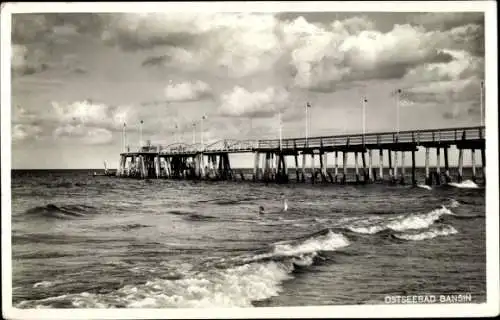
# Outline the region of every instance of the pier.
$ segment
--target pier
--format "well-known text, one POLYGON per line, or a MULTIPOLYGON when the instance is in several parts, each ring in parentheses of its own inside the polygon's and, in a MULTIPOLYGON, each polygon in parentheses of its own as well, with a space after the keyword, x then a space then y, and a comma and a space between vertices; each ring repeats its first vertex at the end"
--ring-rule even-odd
POLYGON ((121 152, 117 177, 148 179, 156 178, 174 179, 221 180, 245 180, 244 174, 235 172, 231 166, 229 155, 236 153, 251 153, 254 157, 252 180, 258 182, 288 183, 291 179, 287 162, 294 160, 294 181, 312 183, 331 183, 346 184, 349 180, 358 183, 371 183, 385 181, 395 184, 422 183, 429 185, 439 185, 453 181, 462 182, 463 176, 464 151, 470 150, 473 182, 478 178, 475 157, 476 150, 480 151, 483 182, 485 169, 485 126, 469 127, 391 132, 321 136, 317 137, 256 140, 222 140, 207 145, 178 143, 165 146, 148 144, 135 151, 121 152), (425 181, 417 181, 415 152, 423 148, 425 152, 425 181), (449 149, 453 145, 458 151, 456 174, 452 174, 449 162, 449 149), (348 177, 348 153, 354 156, 354 177, 348 177), (436 163, 430 164, 430 152, 436 153, 436 163), (378 168, 373 167, 373 161, 378 152, 378 168), (307 156, 312 160, 310 168, 306 168, 307 156), (341 155, 343 160, 340 172, 338 159, 341 155), (384 164, 384 152, 389 160, 384 164), (408 167, 406 155, 412 163, 408 167), (335 163, 329 167, 331 157, 335 163), (314 167, 319 159, 319 168, 314 167), (299 154, 303 162, 299 164, 299 154), (407 169, 412 172, 407 177, 407 169), (441 166, 444 159, 444 167, 441 166))

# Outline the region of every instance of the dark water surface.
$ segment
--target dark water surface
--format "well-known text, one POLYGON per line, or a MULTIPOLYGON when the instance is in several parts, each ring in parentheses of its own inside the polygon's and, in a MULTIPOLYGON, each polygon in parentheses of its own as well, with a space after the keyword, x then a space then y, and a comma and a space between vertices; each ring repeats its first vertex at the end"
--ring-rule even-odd
POLYGON ((471 293, 472 302, 484 302, 486 298, 485 188, 434 187, 430 190, 416 187, 379 185, 351 186, 291 184, 279 185, 244 182, 198 182, 158 180, 145 181, 90 176, 88 171, 14 171, 12 179, 12 223, 13 305, 19 308, 49 307, 53 308, 170 307, 292 306, 315 305, 382 304, 386 295, 471 293), (266 207, 267 215, 258 215, 259 205, 266 207), (282 212, 284 197, 288 202, 288 211, 282 212))

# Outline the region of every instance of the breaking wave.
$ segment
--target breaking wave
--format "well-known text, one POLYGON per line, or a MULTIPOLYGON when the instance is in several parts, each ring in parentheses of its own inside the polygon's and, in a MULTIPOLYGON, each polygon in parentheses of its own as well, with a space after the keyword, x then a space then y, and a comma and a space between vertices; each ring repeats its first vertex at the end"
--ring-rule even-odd
POLYGON ((360 224, 356 224, 348 226, 347 229, 355 233, 370 234, 374 234, 389 229, 396 231, 401 231, 417 229, 424 229, 429 227, 443 215, 454 215, 454 213, 444 206, 442 207, 424 214, 413 214, 395 217, 395 218, 386 220, 372 225, 360 224))
POLYGON ((52 218, 67 219, 83 217, 90 213, 96 213, 96 208, 88 205, 61 205, 50 204, 43 206, 38 206, 27 210, 25 213, 36 216, 43 216, 52 218))
POLYGON ((299 239, 275 243, 259 254, 255 254, 251 257, 236 257, 230 260, 226 268, 203 268, 198 272, 187 272, 179 278, 173 279, 158 278, 152 279, 141 285, 126 285, 114 292, 103 294, 86 292, 58 296, 40 300, 23 301, 17 304, 18 308, 48 307, 59 306, 86 308, 105 308, 116 307, 139 308, 163 308, 167 307, 180 308, 229 307, 252 307, 254 302, 260 301, 278 295, 282 290, 282 285, 284 281, 294 278, 293 273, 297 268, 305 268, 313 264, 320 251, 334 251, 339 248, 349 245, 349 240, 342 235, 327 229, 299 239))
POLYGON ((424 185, 421 184, 417 185, 417 187, 429 190, 432 190, 432 187, 428 185, 424 185))
POLYGON ((470 180, 467 180, 460 183, 458 183, 452 182, 448 183, 448 185, 459 188, 465 188, 476 189, 480 187, 477 184, 470 180))
POLYGON ((445 226, 435 228, 431 228, 430 230, 419 233, 413 234, 394 234, 395 237, 399 239, 406 240, 418 241, 422 240, 431 239, 440 236, 444 236, 458 233, 458 232, 453 226, 447 225, 443 225, 445 226))

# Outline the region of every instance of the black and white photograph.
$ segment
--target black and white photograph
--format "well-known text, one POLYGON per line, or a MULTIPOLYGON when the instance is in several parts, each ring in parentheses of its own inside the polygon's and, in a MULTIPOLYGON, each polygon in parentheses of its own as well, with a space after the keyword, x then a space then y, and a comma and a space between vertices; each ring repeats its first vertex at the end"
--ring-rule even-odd
POLYGON ((387 317, 499 315, 498 106, 496 1, 440 2, 269 2, 97 3, 7 3, 2 6, 2 114, 2 308, 5 319, 64 319, 205 318, 387 317))

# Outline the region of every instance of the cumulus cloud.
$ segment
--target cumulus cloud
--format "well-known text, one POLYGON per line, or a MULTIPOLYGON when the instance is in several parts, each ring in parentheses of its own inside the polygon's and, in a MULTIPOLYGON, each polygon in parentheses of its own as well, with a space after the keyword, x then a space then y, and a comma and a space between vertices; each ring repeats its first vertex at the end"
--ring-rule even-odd
POLYGON ((39 49, 34 49, 30 50, 27 46, 12 44, 11 67, 14 75, 27 75, 32 74, 46 70, 49 66, 47 62, 47 57, 44 51, 39 49))
POLYGON ((14 143, 20 141, 31 139, 37 139, 42 131, 41 127, 36 125, 26 124, 14 124, 12 127, 12 134, 11 138, 14 143))
POLYGON ((13 14, 12 19, 12 52, 11 65, 14 76, 22 76, 42 72, 50 68, 57 66, 68 68, 76 73, 85 73, 83 66, 67 66, 64 61, 51 61, 52 52, 54 47, 60 44, 64 44, 69 43, 70 39, 80 35, 80 31, 84 30, 80 24, 97 20, 93 15, 86 14, 54 13, 45 14, 38 13, 34 14, 13 14))
MULTIPOLYGON (((481 51, 482 26, 474 15, 464 14, 463 23, 447 23, 449 27, 434 31, 427 31, 428 21, 420 25, 395 25, 393 29, 387 32, 376 31, 374 22, 362 15, 326 24, 308 22, 303 16, 290 21, 279 20, 275 14, 254 14, 208 13, 176 15, 171 14, 130 14, 118 15, 109 22, 109 27, 103 34, 103 39, 125 48, 141 48, 162 47, 163 54, 150 57, 143 61, 143 66, 154 66, 158 65, 179 66, 186 70, 209 70, 233 77, 242 77, 277 68, 290 66, 294 69, 295 85, 310 89, 327 90, 334 87, 336 83, 361 79, 400 78, 410 69, 422 64, 451 61, 452 57, 441 49, 481 51)), ((437 12, 436 16, 456 22, 462 19, 437 12)), ((424 20, 431 20, 430 16, 419 16, 424 20)))
POLYGON ((436 29, 444 31, 460 26, 467 24, 484 24, 484 14, 480 12, 433 12, 427 13, 418 14, 410 18, 411 22, 425 27, 427 29, 436 29))
POLYGON ((178 83, 169 83, 166 87, 164 91, 165 95, 167 101, 171 102, 194 101, 210 96, 212 90, 210 86, 204 82, 197 80, 199 81, 191 82, 187 81, 178 83))
POLYGON ((104 103, 94 102, 90 100, 84 100, 66 104, 62 104, 55 102, 52 103, 52 111, 49 115, 44 117, 43 120, 49 127, 53 127, 53 137, 59 140, 70 140, 87 144, 106 144, 112 141, 113 132, 121 131, 125 123, 137 122, 138 116, 136 110, 130 106, 110 106, 104 103))
POLYGON ((408 71, 404 78, 405 80, 414 81, 438 81, 443 80, 447 81, 452 80, 466 79, 475 76, 480 77, 484 77, 484 58, 480 58, 472 55, 466 51, 446 50, 441 50, 453 58, 451 61, 434 63, 428 63, 420 65, 408 71))
POLYGON ((54 130, 53 134, 56 139, 70 139, 77 138, 81 142, 85 144, 109 144, 112 140, 112 132, 104 128, 88 127, 81 124, 74 125, 72 124, 67 124, 62 126, 58 127, 54 130))
POLYGON ((232 117, 253 117, 257 118, 262 117, 269 117, 275 115, 280 110, 284 108, 289 95, 285 89, 281 88, 268 87, 266 90, 250 92, 239 86, 235 86, 232 91, 221 94, 221 104, 219 108, 219 113, 222 115, 232 117))
POLYGON ((56 123, 63 125, 69 124, 74 125, 92 126, 105 128, 111 130, 121 130, 123 123, 131 122, 137 120, 137 111, 130 106, 110 106, 103 103, 93 102, 89 100, 85 100, 81 101, 77 101, 69 104, 60 104, 56 102, 52 103, 53 116, 56 123))

